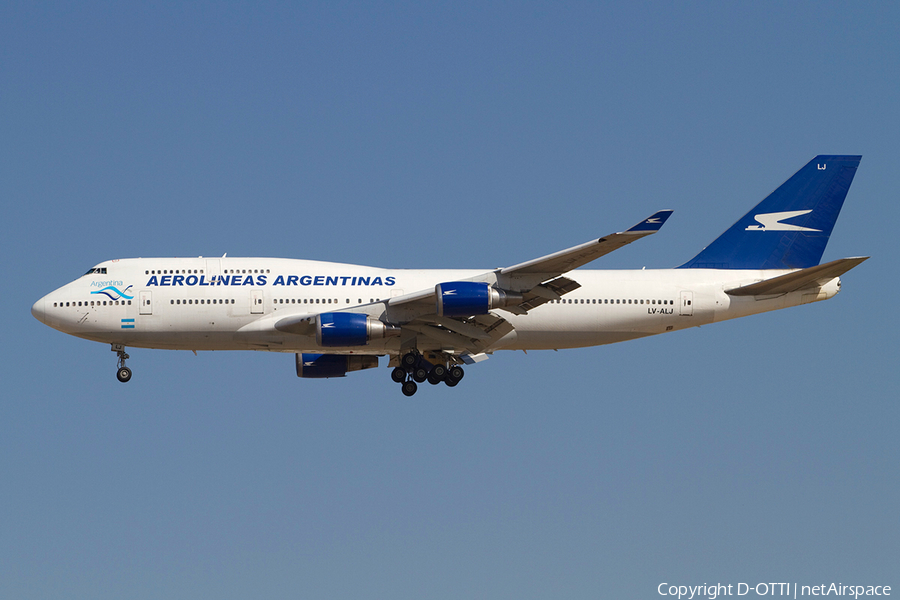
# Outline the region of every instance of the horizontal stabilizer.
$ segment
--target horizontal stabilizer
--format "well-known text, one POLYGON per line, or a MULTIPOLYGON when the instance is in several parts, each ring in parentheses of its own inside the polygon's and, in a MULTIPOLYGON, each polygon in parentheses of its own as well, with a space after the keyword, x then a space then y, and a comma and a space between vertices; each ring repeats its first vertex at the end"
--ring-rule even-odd
POLYGON ((842 259, 811 267, 734 289, 726 290, 727 294, 734 296, 751 296, 781 294, 789 293, 803 289, 820 286, 854 268, 870 257, 855 257, 842 259))

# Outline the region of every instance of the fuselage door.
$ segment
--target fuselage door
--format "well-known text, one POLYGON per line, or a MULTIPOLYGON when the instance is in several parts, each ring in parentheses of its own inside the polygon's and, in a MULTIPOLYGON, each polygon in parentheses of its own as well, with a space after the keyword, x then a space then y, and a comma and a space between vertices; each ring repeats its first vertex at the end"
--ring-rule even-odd
POLYGON ((689 316, 693 315, 693 293, 690 291, 680 291, 680 315, 685 316, 689 316))
POLYGON ((139 315, 152 315, 152 291, 147 290, 145 291, 140 291, 139 296, 140 307, 139 308, 139 315))
POLYGON ((214 285, 218 282, 218 278, 221 274, 220 263, 220 259, 206 259, 206 280, 214 285))
POLYGON ((250 314, 262 314, 264 307, 264 294, 262 289, 252 289, 251 292, 251 303, 250 314))

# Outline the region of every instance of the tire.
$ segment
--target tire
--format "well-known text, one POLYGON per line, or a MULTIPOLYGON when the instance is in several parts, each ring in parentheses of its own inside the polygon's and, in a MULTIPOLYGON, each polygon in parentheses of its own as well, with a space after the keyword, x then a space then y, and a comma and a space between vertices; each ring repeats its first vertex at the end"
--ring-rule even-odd
POLYGON ((448 371, 446 367, 441 364, 437 364, 432 368, 431 373, 435 378, 439 381, 443 380, 446 376, 448 371))
POLYGON ((441 378, 436 377, 433 371, 428 375, 427 379, 430 384, 435 385, 439 384, 442 380, 441 378))
POLYGON ((454 380, 459 381, 463 378, 465 373, 463 368, 457 365, 455 365, 448 370, 448 378, 454 380))
POLYGON ((406 370, 400 367, 397 367, 392 370, 391 377, 394 382, 399 383, 403 383, 406 379, 406 374, 407 376, 406 370))
POLYGON ((122 367, 118 369, 116 376, 118 380, 123 383, 127 383, 132 377, 132 372, 130 368, 126 367, 122 367))
POLYGON ((445 384, 449 387, 455 387, 459 382, 459 380, 455 380, 450 378, 448 378, 444 380, 445 384))
POLYGON ((401 357, 401 365, 407 369, 411 369, 417 365, 418 361, 418 356, 415 352, 410 352, 401 357))
POLYGON ((428 377, 428 371, 423 367, 418 367, 413 370, 412 376, 416 383, 422 383, 426 381, 428 377))
POLYGON ((410 397, 416 393, 418 385, 413 381, 405 381, 402 386, 402 392, 405 396, 410 397))

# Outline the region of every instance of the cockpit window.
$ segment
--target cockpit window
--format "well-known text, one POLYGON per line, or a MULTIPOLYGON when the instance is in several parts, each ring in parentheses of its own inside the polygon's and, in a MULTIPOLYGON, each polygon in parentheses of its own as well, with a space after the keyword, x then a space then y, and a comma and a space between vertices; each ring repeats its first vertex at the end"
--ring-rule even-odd
POLYGON ((107 268, 103 267, 104 268, 93 268, 86 272, 85 275, 96 274, 107 274, 107 268))

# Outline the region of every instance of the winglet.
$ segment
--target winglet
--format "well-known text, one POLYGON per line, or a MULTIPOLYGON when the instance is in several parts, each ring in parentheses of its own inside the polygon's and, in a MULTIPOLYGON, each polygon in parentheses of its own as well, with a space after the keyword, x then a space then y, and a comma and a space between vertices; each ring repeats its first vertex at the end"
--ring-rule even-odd
POLYGON ((623 233, 642 232, 653 232, 658 231, 671 215, 673 211, 671 210, 660 210, 641 222, 627 230, 623 233))

